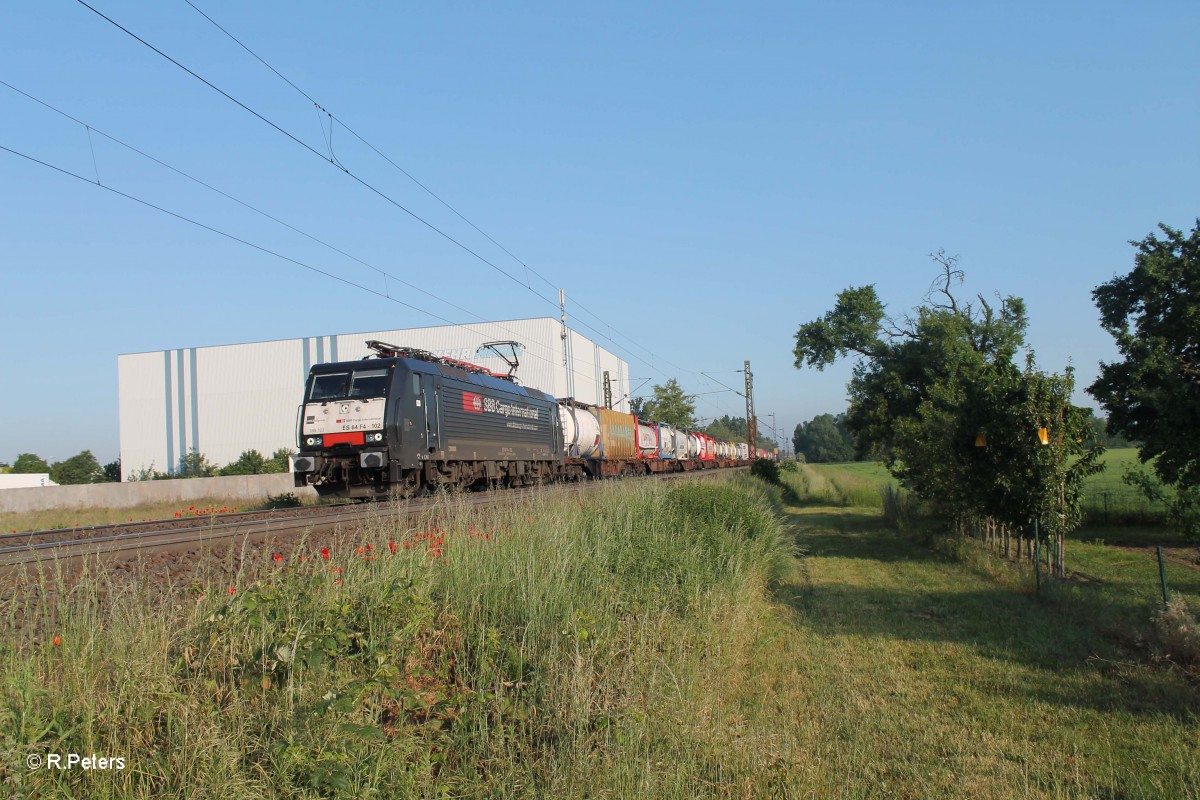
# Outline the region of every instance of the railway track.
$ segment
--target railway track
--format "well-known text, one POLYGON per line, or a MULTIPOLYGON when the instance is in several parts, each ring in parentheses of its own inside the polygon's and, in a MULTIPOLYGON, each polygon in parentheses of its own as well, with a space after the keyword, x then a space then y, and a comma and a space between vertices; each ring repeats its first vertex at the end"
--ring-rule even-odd
MULTIPOLYGON (((316 533, 359 526, 390 512, 397 521, 406 520, 432 509, 440 498, 424 497, 405 501, 401 504, 356 503, 272 512, 246 512, 207 518, 174 519, 28 532, 0 539, 0 574, 11 574, 49 564, 71 564, 89 558, 105 561, 124 560, 139 556, 176 553, 227 545, 257 544, 291 539, 306 533, 316 533)), ((584 493, 598 489, 603 483, 587 483, 465 494, 456 496, 474 507, 485 507, 517 502, 543 491, 584 493)), ((660 480, 711 477, 747 469, 743 467, 717 471, 667 474, 648 476, 660 480)))

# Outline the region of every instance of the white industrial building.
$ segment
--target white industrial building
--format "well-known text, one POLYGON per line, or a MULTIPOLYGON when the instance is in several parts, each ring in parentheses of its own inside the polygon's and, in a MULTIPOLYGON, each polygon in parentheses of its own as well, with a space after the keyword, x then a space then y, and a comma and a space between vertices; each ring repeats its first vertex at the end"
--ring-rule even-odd
POLYGON ((520 384, 560 397, 573 397, 585 403, 604 405, 604 377, 607 372, 614 409, 628 411, 629 364, 575 331, 567 332, 565 367, 562 323, 552 318, 530 319, 322 336, 263 342, 177 349, 118 356, 120 446, 123 480, 142 469, 174 471, 181 456, 194 449, 219 466, 236 460, 243 451, 254 449, 268 457, 280 447, 296 448, 296 418, 309 368, 314 364, 360 359, 369 354, 368 339, 427 350, 439 355, 479 364, 502 374, 509 370, 501 358, 476 349, 487 341, 517 341, 523 346, 515 376, 520 384))

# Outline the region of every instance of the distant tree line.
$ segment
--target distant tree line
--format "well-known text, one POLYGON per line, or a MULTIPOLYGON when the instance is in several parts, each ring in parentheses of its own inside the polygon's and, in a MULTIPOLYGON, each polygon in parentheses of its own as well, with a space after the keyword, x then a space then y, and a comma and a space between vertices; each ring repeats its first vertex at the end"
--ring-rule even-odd
MULTIPOLYGON (((812 420, 797 425, 793 437, 793 446, 798 458, 809 463, 839 463, 860 460, 864 457, 857 453, 855 437, 847 423, 847 414, 843 412, 836 415, 827 413, 816 416, 812 420)), ((1135 445, 1119 432, 1114 430, 1107 420, 1101 417, 1093 417, 1091 421, 1093 439, 1104 444, 1109 449, 1134 447, 1135 445)))
MULTIPOLYGON (((733 417, 725 415, 714 420, 701 431, 721 441, 747 441, 748 431, 745 417, 733 417)), ((770 450, 778 446, 774 440, 761 434, 761 431, 757 438, 756 446, 770 450)))
POLYGON ((243 451, 237 459, 222 467, 210 461, 208 457, 194 449, 180 457, 174 472, 168 473, 157 471, 153 466, 136 470, 130 475, 130 481, 179 479, 264 474, 287 472, 289 468, 289 457, 296 452, 289 448, 279 448, 268 458, 255 449, 243 451))
POLYGON ((793 437, 794 450, 798 458, 810 463, 836 463, 856 460, 855 439, 847 425, 847 415, 843 413, 836 415, 827 413, 816 416, 812 420, 797 425, 793 437))
POLYGON ((62 485, 115 482, 120 482, 121 470, 119 459, 102 466, 90 450, 84 450, 78 454, 62 461, 50 463, 34 453, 20 453, 11 465, 0 463, 0 472, 15 474, 49 474, 51 480, 62 485))
MULTIPOLYGON (((234 461, 223 467, 210 462, 206 456, 193 450, 180 458, 176 470, 172 473, 158 471, 152 466, 134 471, 130 476, 131 481, 262 474, 286 472, 289 468, 288 458, 296 452, 288 448, 279 448, 268 459, 255 449, 245 451, 234 461)), ((101 466, 90 450, 86 450, 65 460, 52 463, 33 453, 20 453, 11 465, 0 462, 0 473, 25 474, 49 474, 51 480, 60 485, 70 485, 113 482, 120 482, 122 471, 120 458, 101 466)))

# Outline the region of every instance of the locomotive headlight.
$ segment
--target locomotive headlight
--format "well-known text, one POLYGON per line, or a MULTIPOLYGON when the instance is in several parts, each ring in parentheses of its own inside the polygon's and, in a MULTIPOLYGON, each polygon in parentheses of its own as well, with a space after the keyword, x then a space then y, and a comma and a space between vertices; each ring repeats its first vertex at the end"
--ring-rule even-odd
POLYGON ((365 436, 365 441, 369 443, 378 443, 383 441, 384 436, 383 432, 368 432, 365 436))
POLYGON ((323 441, 322 436, 318 435, 314 436, 311 435, 304 438, 304 443, 306 447, 320 447, 323 441))

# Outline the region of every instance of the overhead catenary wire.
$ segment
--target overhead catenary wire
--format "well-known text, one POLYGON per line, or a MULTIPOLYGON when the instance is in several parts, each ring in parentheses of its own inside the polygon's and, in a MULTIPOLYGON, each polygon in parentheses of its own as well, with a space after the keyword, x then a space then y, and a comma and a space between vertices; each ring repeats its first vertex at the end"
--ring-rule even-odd
MULTIPOLYGON (((333 155, 331 142, 329 155, 325 155, 292 133, 249 106, 83 0, 77 0, 78 3, 222 96, 322 160, 334 166, 355 181, 429 229, 518 285, 522 286, 549 305, 558 306, 553 300, 540 293, 484 256, 408 208, 345 166, 333 155)), ((208 16, 201 14, 288 83, 328 115, 332 123, 336 118, 313 100, 310 96, 229 33, 208 16)), ((554 284, 538 273, 476 226, 439 197, 437 199, 495 244, 549 285, 554 284)), ((338 124, 405 173, 405 171, 338 119, 338 124)), ((622 349, 614 340, 591 326, 579 321, 583 325, 622 349)), ((671 377, 655 364, 628 353, 665 376, 671 377)), ((434 193, 410 175, 409 177, 436 197, 434 193)), ((612 328, 591 311, 590 315, 612 328)), ((385 291, 380 296, 389 297, 385 291)), ((188 4, 199 11, 193 3, 188 4)), ((652 359, 658 357, 651 353, 652 359)))
MULTIPOLYGON (((55 106, 0 79, 0 84, 77 124, 121 146, 218 194, 332 250, 372 269, 386 278, 390 278, 446 305, 517 337, 518 333, 500 323, 488 321, 482 316, 383 270, 284 221, 118 138, 96 128, 55 106)), ((404 307, 417 310, 429 317, 466 330, 486 338, 493 338, 493 333, 473 329, 464 323, 456 322, 442 316, 397 300, 404 307)), ((386 299, 395 300, 386 289, 381 293, 351 281, 344 281, 357 288, 364 288, 386 299)), ((546 363, 557 365, 557 360, 538 355, 526 346, 526 350, 535 358, 546 363)), ((595 376, 571 368, 575 375, 589 379, 595 376)), ((552 348, 545 348, 553 354, 552 348)), ((252 242, 247 244, 256 247, 252 242)), ((93 164, 95 157, 93 148, 93 164)))
MULTIPOLYGON (((0 149, 28 161, 96 187, 136 203, 276 258, 366 292, 452 326, 459 327, 489 339, 492 334, 477 330, 466 324, 456 322, 433 312, 408 303, 345 277, 276 251, 169 209, 106 184, 100 184, 80 174, 1 144, 0 149)), ((531 356, 557 367, 557 361, 527 350, 531 356)), ((593 376, 575 371, 579 375, 589 378, 593 376)))
MULTIPOLYGON (((557 288, 556 284, 535 269, 464 215, 460 211, 347 124, 344 120, 334 114, 226 28, 202 10, 191 0, 184 0, 188 5, 232 41, 295 90, 330 120, 330 136, 335 122, 350 134, 464 222, 523 267, 527 274, 532 273, 552 288, 557 288)), ((620 331, 581 303, 572 295, 572 302, 600 323, 649 355, 653 359, 660 361, 679 371, 699 375, 696 371, 683 368, 657 355, 620 331)), ((622 350, 629 351, 617 344, 614 339, 576 317, 577 322, 622 350)), ((667 377, 671 376, 651 362, 634 357, 667 377)), ((330 158, 325 160, 334 160, 330 143, 330 158)), ((527 281, 526 288, 532 290, 527 281)))
MULTIPOLYGON (((171 171, 276 223, 372 270, 411 289, 460 311, 483 320, 484 318, 415 284, 407 281, 345 251, 195 176, 79 119, 65 111, 1 79, 1 85, 54 112, 86 128, 89 133, 93 132, 171 171)), ((95 166, 95 151, 92 147, 92 158, 95 166)))
MULTIPOLYGON (((188 5, 249 54, 294 89, 329 118, 331 126, 335 122, 341 126, 364 145, 436 200, 460 219, 522 266, 527 274, 532 273, 552 288, 557 288, 553 282, 546 278, 485 231, 478 226, 447 201, 419 180, 407 170, 348 125, 345 121, 330 111, 228 30, 217 22, 190 0, 184 0, 188 5)), ((529 288, 528 277, 525 285, 529 288)))
POLYGON ((84 0, 75 1, 148 48, 305 149, 322 160, 334 166, 355 181, 429 229, 518 285, 526 288, 547 303, 558 306, 553 300, 542 295, 482 255, 405 206, 337 161, 332 155, 326 156, 298 137, 236 98, 172 57, 90 5, 84 0))

